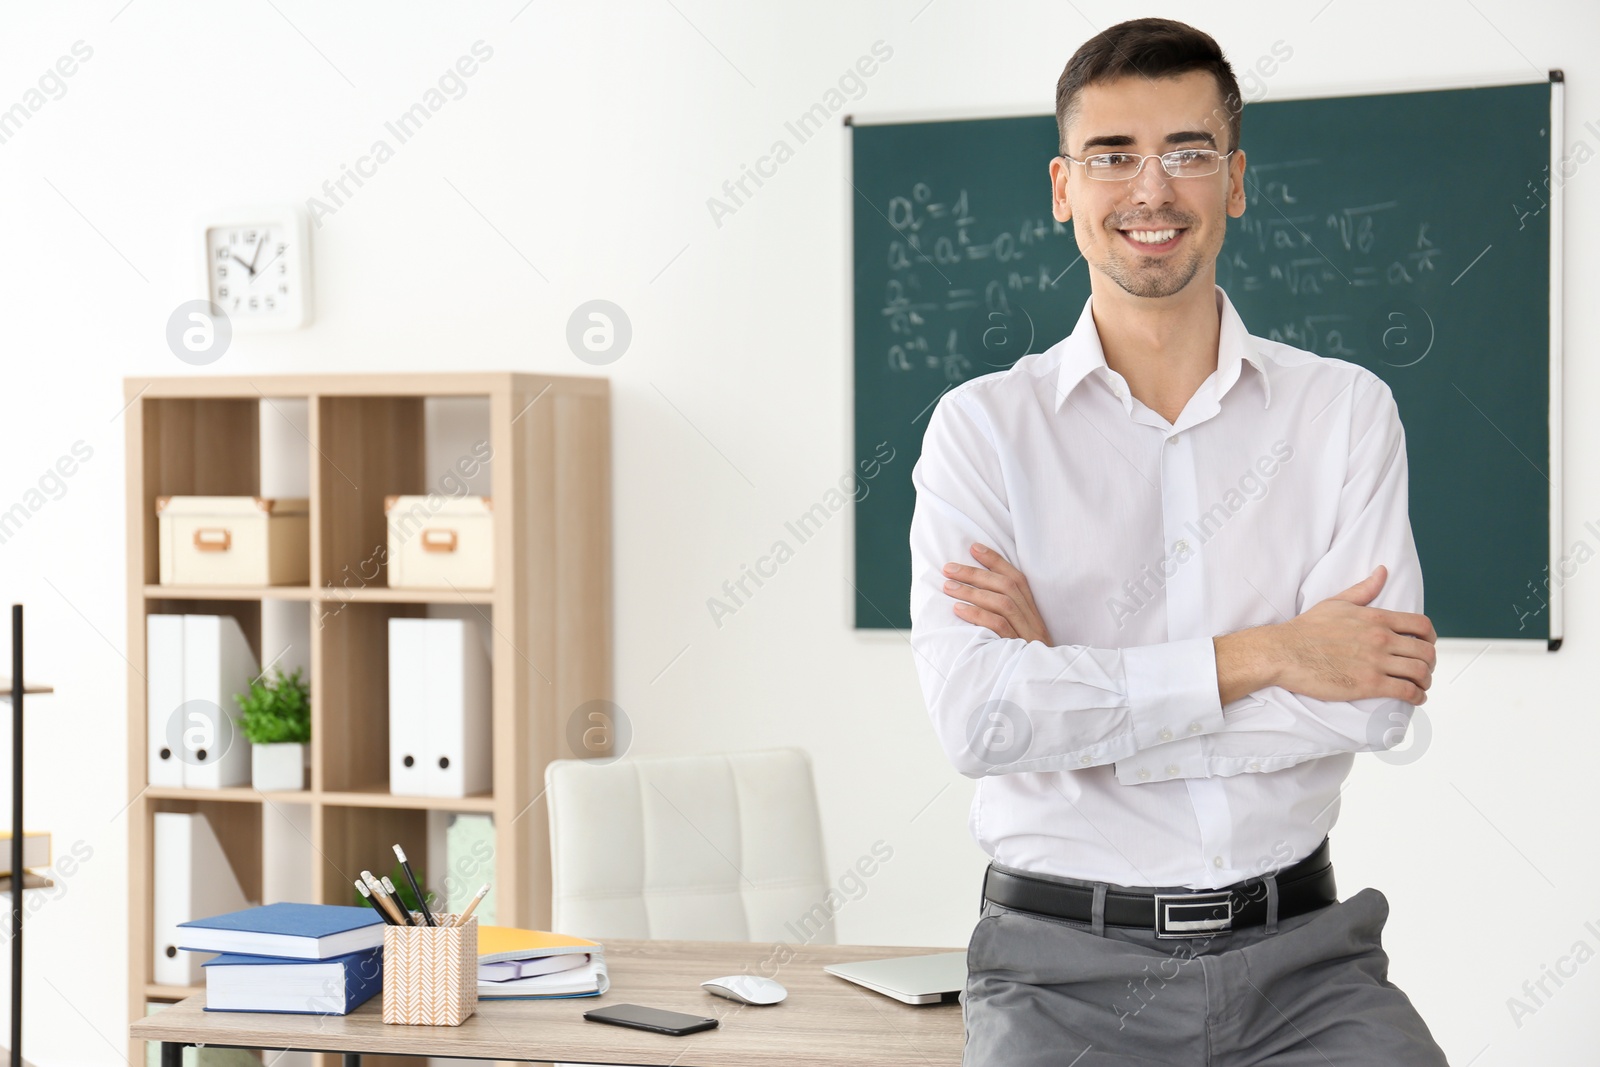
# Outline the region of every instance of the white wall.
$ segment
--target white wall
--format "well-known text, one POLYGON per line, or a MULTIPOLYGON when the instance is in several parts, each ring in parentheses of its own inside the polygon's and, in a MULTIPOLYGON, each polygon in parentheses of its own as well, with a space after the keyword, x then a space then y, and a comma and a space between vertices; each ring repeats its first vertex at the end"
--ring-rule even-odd
MULTIPOLYGON (((94 854, 32 921, 27 984, 28 1056, 39 1064, 116 1063, 124 1046, 125 832, 122 376, 191 373, 164 345, 167 315, 196 294, 196 215, 232 205, 304 201, 358 158, 478 40, 494 54, 443 109, 315 233, 317 320, 303 333, 241 336, 209 373, 495 369, 591 373, 565 345, 567 317, 582 300, 608 298, 632 318, 633 347, 605 372, 614 381, 617 699, 634 721, 639 754, 795 744, 814 754, 831 869, 841 873, 881 838, 895 853, 837 920, 842 940, 884 944, 963 945, 976 915, 982 859, 964 824, 972 785, 947 767, 924 716, 905 639, 849 630, 850 529, 830 525, 719 630, 704 603, 850 467, 842 137, 816 137, 719 228, 705 203, 880 40, 894 49, 852 111, 1048 110, 1054 81, 1067 57, 1095 29, 1148 12, 1145 4, 894 0, 751 4, 709 0, 439 4, 213 4, 101 0, 91 5, 6 5, 0 16, 0 108, 8 107, 80 39, 94 54, 0 151, 0 369, 0 510, 12 505, 80 439, 94 455, 0 552, 0 599, 28 604, 33 671, 59 689, 31 706, 30 820, 94 854)), ((1359 759, 1336 835, 1341 890, 1377 884, 1391 899, 1392 978, 1412 995, 1457 1064, 1582 1063, 1600 996, 1600 964, 1585 966, 1518 1028, 1505 1001, 1581 940, 1600 949, 1591 789, 1599 733, 1589 664, 1600 589, 1586 570, 1568 584, 1567 648, 1556 656, 1445 655, 1431 701, 1432 747, 1409 767, 1359 759)), ((1269 86, 1282 95, 1376 84, 1458 84, 1561 67, 1568 73, 1569 146, 1600 113, 1600 11, 1589 1, 1182 3, 1162 12, 1203 26, 1246 64, 1283 39, 1295 52, 1269 86)), ((1591 461, 1600 427, 1582 412, 1600 391, 1589 349, 1600 269, 1585 235, 1597 233, 1598 176, 1585 168, 1568 184, 1566 544, 1600 511, 1591 461)))

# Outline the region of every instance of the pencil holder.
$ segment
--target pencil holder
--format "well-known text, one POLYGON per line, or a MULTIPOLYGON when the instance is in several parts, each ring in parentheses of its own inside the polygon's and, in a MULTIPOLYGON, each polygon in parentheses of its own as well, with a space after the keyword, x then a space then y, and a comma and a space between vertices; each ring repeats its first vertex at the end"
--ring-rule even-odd
POLYGON ((474 1014, 477 1005, 478 925, 475 917, 462 926, 444 925, 455 921, 455 915, 434 916, 440 926, 387 926, 384 932, 383 1022, 393 1024, 456 1026, 474 1014))

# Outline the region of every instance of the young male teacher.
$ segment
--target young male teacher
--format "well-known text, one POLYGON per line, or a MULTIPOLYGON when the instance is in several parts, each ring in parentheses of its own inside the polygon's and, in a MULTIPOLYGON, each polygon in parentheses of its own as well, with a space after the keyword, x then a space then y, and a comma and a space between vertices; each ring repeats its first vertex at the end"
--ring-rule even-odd
POLYGON ((1112 27, 1079 48, 1057 84, 1060 155, 1049 164, 1055 219, 1072 223, 1093 292, 1072 334, 1049 350, 950 390, 933 411, 914 475, 912 648, 930 715, 949 759, 978 783, 969 828, 989 857, 964 998, 967 1067, 1213 1064, 1301 1067, 1446 1064, 1409 998, 1389 981, 1381 936, 1389 906, 1375 888, 1338 902, 1327 839, 1355 753, 1395 745, 1430 685, 1436 649, 1408 516, 1405 438, 1389 388, 1366 369, 1251 336, 1214 277, 1227 219, 1246 210, 1239 87, 1214 39, 1182 23, 1144 18, 1112 27))

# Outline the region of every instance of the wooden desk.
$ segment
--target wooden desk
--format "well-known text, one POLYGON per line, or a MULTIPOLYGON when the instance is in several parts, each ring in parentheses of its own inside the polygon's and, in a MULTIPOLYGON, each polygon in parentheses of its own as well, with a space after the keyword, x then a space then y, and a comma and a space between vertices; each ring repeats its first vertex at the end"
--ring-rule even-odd
POLYGON ((163 1067, 180 1064, 183 1044, 347 1053, 347 1065, 364 1053, 663 1067, 764 1067, 805 1064, 820 1067, 936 1067, 961 1063, 965 1032, 960 1003, 908 1006, 821 971, 823 964, 950 951, 942 948, 771 945, 747 943, 607 940, 604 948, 612 987, 602 996, 548 1001, 480 1001, 477 1013, 460 1027, 384 1025, 380 993, 348 1016, 203 1012, 203 994, 131 1023, 131 1038, 162 1042, 163 1067), (581 1014, 594 1007, 628 1002, 718 1018, 720 1027, 680 1038, 585 1021, 581 1014), (771 1007, 746 1006, 701 990, 699 981, 747 971, 773 977, 789 989, 787 1000, 771 1007))

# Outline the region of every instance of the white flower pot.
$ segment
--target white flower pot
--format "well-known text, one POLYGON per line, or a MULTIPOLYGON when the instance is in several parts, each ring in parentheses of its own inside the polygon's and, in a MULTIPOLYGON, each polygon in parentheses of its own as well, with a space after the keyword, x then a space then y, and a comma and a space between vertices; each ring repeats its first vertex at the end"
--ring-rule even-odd
POLYGON ((306 786, 307 746, 301 743, 252 744, 252 785, 258 791, 293 791, 304 790, 306 786))

